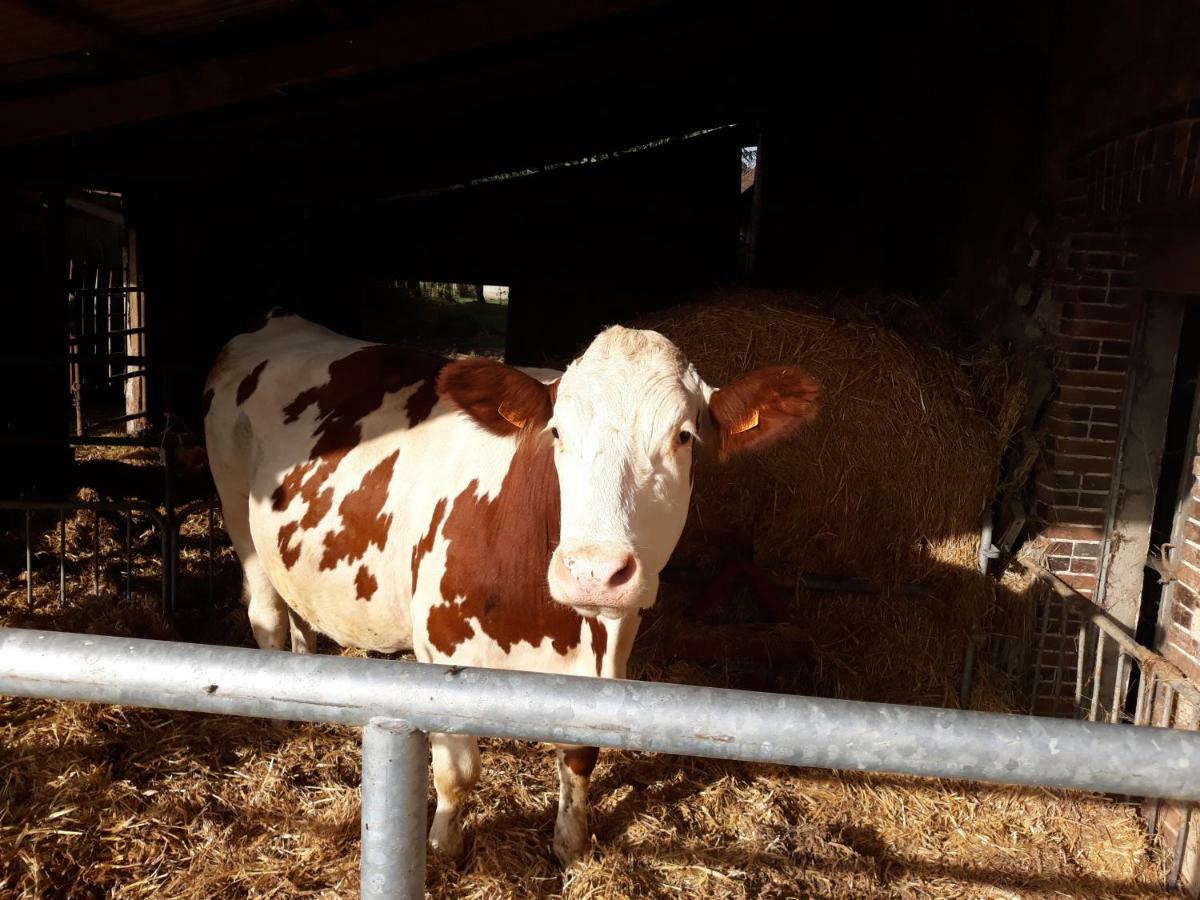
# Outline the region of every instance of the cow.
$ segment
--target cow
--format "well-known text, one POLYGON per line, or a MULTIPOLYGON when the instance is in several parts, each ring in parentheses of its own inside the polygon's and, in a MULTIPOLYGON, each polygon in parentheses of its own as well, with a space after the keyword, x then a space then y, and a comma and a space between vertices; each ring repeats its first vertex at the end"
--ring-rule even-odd
MULTIPOLYGON (((487 358, 450 359, 399 346, 353 340, 276 309, 253 329, 230 340, 211 369, 203 399, 207 450, 228 533, 243 567, 248 619, 259 647, 310 652, 317 632, 343 646, 387 653, 412 650, 419 661, 623 679, 642 612, 656 601, 658 579, 685 526, 696 465, 703 455, 717 462, 774 444, 817 416, 821 389, 809 374, 791 365, 757 369, 720 388, 708 386, 676 346, 655 331, 608 327, 563 371, 513 368, 487 358)), ((461 856, 463 802, 481 773, 477 741, 471 736, 430 735, 437 806, 428 837, 432 851, 451 857, 461 856)), ((587 787, 599 749, 562 745, 557 750, 561 786, 552 849, 565 866, 589 849, 587 787)))

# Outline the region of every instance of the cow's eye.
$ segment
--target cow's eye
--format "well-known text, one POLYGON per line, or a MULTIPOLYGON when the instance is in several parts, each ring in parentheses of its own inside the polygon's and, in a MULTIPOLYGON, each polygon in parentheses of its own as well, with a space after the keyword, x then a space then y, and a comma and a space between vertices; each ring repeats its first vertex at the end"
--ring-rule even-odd
POLYGON ((555 440, 559 439, 559 430, 555 427, 551 429, 552 436, 555 440))
POLYGON ((678 438, 679 444, 684 445, 688 444, 692 438, 692 434, 689 432, 684 430, 679 433, 678 438))

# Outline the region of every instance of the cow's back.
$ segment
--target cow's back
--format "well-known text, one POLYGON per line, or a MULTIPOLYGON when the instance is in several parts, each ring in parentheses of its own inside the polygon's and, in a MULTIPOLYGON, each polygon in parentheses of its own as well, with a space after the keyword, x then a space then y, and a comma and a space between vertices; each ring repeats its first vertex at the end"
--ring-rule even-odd
MULTIPOLYGON (((412 647, 412 595, 416 588, 421 541, 444 497, 475 480, 483 491, 497 487, 512 456, 511 441, 484 434, 436 394, 436 375, 446 360, 417 351, 349 339, 295 316, 274 315, 259 329, 233 338, 215 363, 205 392, 205 428, 212 471, 227 519, 244 517, 257 559, 286 603, 319 630, 343 645, 386 651, 412 647)), ((244 565, 248 553, 239 546, 244 565)))

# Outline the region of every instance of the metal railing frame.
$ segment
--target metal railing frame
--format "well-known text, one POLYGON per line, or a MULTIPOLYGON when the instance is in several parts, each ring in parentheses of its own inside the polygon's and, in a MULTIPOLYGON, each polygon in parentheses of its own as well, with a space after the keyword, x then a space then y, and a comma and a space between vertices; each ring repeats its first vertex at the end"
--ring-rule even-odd
POLYGON ((57 513, 58 604, 65 605, 67 598, 66 571, 66 517, 68 513, 93 512, 91 557, 93 593, 99 597, 101 560, 99 542, 99 525, 102 512, 121 516, 124 520, 125 600, 131 599, 133 574, 133 517, 141 516, 158 530, 161 548, 160 598, 164 614, 174 608, 173 594, 174 578, 169 569, 168 563, 176 529, 171 519, 149 504, 138 501, 86 501, 74 500, 52 501, 23 499, 19 500, 0 500, 0 512, 24 512, 25 574, 26 605, 31 612, 34 607, 34 584, 33 515, 38 512, 57 513))
POLYGON ((423 897, 428 748, 426 734, 436 732, 649 751, 787 765, 939 777, 1200 801, 1200 733, 1167 729, 666 684, 280 652, 18 629, 0 629, 0 694, 360 726, 364 728, 361 845, 362 897, 423 897))
MULTIPOLYGON (((1050 587, 1063 604, 1058 633, 1060 640, 1053 682, 1053 695, 1057 698, 1063 687, 1065 643, 1070 636, 1067 630, 1067 612, 1073 609, 1080 621, 1075 633, 1076 648, 1074 706, 1076 717, 1092 722, 1107 720, 1114 725, 1126 719, 1135 726, 1176 727, 1194 733, 1200 725, 1200 687, 1181 670, 1158 653, 1140 644, 1125 626, 1092 601, 1076 591, 1045 567, 1031 560, 1019 560, 1023 567, 1050 587), (1127 712, 1132 698, 1133 716, 1127 712), (1112 697, 1105 709, 1104 698, 1112 697)), ((1182 818, 1172 850, 1172 863, 1167 881, 1167 890, 1178 890, 1196 803, 1187 801, 1182 810, 1182 818)), ((1037 678, 1041 678, 1049 619, 1049 602, 1044 607, 1031 703, 1037 703, 1037 678)), ((1154 797, 1146 818, 1151 835, 1157 832, 1162 798, 1154 797)), ((1191 895, 1196 897, 1200 885, 1192 885, 1191 895)))

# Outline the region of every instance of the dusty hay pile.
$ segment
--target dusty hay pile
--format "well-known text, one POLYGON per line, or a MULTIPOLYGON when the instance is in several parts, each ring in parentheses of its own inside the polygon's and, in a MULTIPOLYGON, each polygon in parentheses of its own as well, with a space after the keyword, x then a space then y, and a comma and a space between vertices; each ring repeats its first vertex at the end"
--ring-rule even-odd
MULTIPOLYGON (((596 856, 563 875, 549 853, 558 786, 550 751, 513 742, 483 741, 484 773, 466 820, 471 854, 461 867, 430 862, 430 896, 473 898, 526 897, 969 897, 1156 896, 1165 873, 1164 854, 1149 841, 1133 806, 1083 794, 757 766, 635 753, 603 753, 593 784, 596 856)), ((359 747, 355 729, 0 698, 0 897, 131 898, 353 897, 357 895, 359 747)), ((36 536, 42 569, 33 611, 26 610, 21 570, 0 572, 0 624, 249 644, 248 629, 234 597, 238 570, 227 550, 219 557, 217 605, 206 619, 168 623, 158 614, 154 534, 138 537, 134 572, 143 579, 126 603, 120 568, 102 567, 101 596, 92 598, 92 518, 86 514, 68 521, 68 594, 74 602, 57 610, 56 528, 36 536)), ((663 637, 651 631, 633 659, 635 677, 686 683, 729 684, 729 672, 665 660, 655 649, 663 637)), ((187 528, 185 586, 198 599, 206 593, 205 568, 199 563, 202 519, 187 528)), ((831 662, 831 681, 850 676, 831 662)), ((102 541, 114 539, 102 520, 102 541)))
MULTIPOLYGON (((755 367, 783 363, 800 365, 822 382, 824 406, 816 422, 777 448, 725 464, 698 467, 692 515, 673 562, 715 573, 739 554, 791 584, 800 573, 861 577, 885 586, 917 581, 930 587, 924 596, 811 593, 797 587, 792 602, 792 620, 810 633, 817 670, 807 689, 843 697, 954 706, 967 641, 986 628, 998 605, 993 587, 977 575, 981 519, 997 492, 1001 462, 1027 401, 1023 383, 996 346, 949 351, 955 342, 933 314, 899 298, 884 296, 844 297, 824 304, 786 292, 724 291, 678 309, 645 317, 637 325, 661 331, 677 343, 707 381, 718 386, 755 367)), ((686 610, 697 592, 692 585, 666 592, 664 610, 686 610)))

